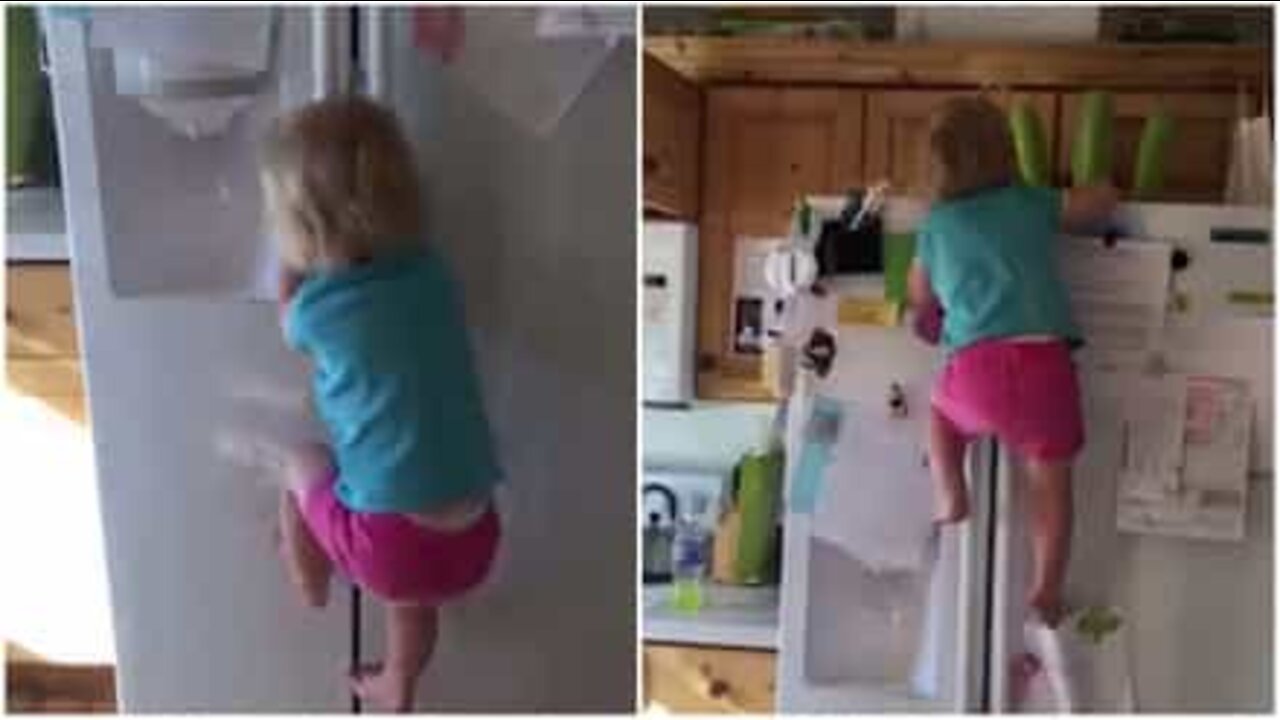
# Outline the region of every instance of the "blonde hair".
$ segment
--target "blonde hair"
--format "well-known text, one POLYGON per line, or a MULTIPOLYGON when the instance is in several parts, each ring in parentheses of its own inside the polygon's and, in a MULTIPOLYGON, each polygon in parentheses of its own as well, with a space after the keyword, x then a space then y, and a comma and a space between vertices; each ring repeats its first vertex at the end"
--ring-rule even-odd
POLYGON ((1015 155, 1007 119, 1003 111, 987 99, 975 96, 947 99, 932 115, 930 124, 928 162, 928 190, 933 200, 948 200, 992 188, 1013 184, 1016 178, 1015 155))
POLYGON ((261 169, 268 219, 279 238, 282 260, 288 268, 304 272, 316 269, 339 267, 415 244, 419 230, 419 183, 411 148, 392 113, 370 100, 345 96, 308 104, 275 120, 262 147, 261 169))

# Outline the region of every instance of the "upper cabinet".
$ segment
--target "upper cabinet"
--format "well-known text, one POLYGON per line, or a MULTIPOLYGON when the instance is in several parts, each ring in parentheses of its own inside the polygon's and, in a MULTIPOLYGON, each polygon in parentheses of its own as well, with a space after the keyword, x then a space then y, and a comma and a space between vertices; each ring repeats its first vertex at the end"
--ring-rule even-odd
POLYGON ((734 280, 739 239, 786 236, 794 203, 804 195, 841 193, 862 184, 863 93, 851 90, 722 86, 706 90, 707 117, 703 169, 703 209, 700 217, 698 365, 698 393, 701 397, 759 399, 770 397, 761 377, 759 356, 734 349, 734 280))
MULTIPOLYGON (((1231 140, 1235 124, 1241 112, 1256 111, 1256 99, 1234 93, 1154 93, 1112 92, 1113 122, 1113 182, 1126 195, 1132 187, 1136 153, 1147 117, 1163 108, 1173 119, 1174 136, 1165 153, 1164 187, 1148 199, 1165 202, 1219 202, 1223 200, 1230 157, 1231 140)), ((1056 180, 1059 185, 1070 185, 1071 145, 1076 133, 1083 93, 1066 93, 1061 96, 1062 104, 1058 134, 1064 141, 1059 144, 1056 180)))
MULTIPOLYGON (((930 116, 939 105, 950 98, 976 94, 970 90, 887 90, 868 93, 867 101, 866 138, 867 178, 874 181, 888 179, 896 193, 919 194, 926 188, 926 165, 930 116)), ((1027 102, 1037 114, 1045 134, 1046 149, 1050 158, 1054 157, 1057 97, 1052 93, 1030 92, 991 93, 990 98, 1006 110, 1019 101, 1027 102)))
POLYGON ((699 210, 700 145, 702 117, 702 97, 699 89, 660 62, 646 55, 644 66, 644 109, 643 148, 644 205, 646 212, 679 219, 695 220, 699 210))
POLYGON ((895 43, 813 38, 668 36, 645 38, 644 93, 644 190, 646 211, 699 223, 697 396, 705 400, 772 400, 752 344, 736 342, 739 310, 734 287, 742 238, 784 236, 796 201, 807 194, 838 194, 884 179, 900 194, 920 194, 925 185, 929 116, 947 98, 984 92, 1004 109, 1024 100, 1039 116, 1055 186, 1070 185, 1071 148, 1084 93, 1103 89, 1113 98, 1113 182, 1126 195, 1132 186, 1135 155, 1146 117, 1163 107, 1173 117, 1174 137, 1165 154, 1164 188, 1146 199, 1159 202, 1222 202, 1235 123, 1240 114, 1267 110, 1258 101, 1271 88, 1271 56, 1267 48, 1193 45, 934 43, 895 43))

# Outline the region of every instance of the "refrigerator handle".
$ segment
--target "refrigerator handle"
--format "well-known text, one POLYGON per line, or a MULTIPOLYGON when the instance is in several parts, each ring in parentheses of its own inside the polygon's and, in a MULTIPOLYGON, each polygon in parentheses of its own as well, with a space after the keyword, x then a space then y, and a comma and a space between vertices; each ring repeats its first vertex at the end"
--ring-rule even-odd
POLYGON ((388 89, 386 39, 386 24, 384 8, 374 5, 363 9, 364 14, 361 26, 363 35, 362 42, 365 89, 366 94, 375 99, 385 101, 388 89))
POLYGON ((336 90, 336 70, 334 63, 336 45, 334 35, 334 29, 329 8, 322 6, 311 8, 311 20, 313 87, 312 92, 313 100, 320 100, 329 96, 336 90))

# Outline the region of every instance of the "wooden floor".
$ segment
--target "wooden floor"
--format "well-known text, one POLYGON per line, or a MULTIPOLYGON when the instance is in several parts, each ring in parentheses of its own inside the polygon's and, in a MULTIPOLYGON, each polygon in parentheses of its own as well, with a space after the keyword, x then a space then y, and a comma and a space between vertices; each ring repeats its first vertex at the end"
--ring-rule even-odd
MULTIPOLYGON (((72 286, 66 263, 33 263, 7 266, 6 321, 7 382, 11 390, 42 400, 46 405, 77 423, 86 424, 81 362, 74 323, 72 286)), ((16 644, 5 643, 5 705, 8 713, 116 713, 114 667, 103 665, 71 665, 50 663, 16 644)))
POLYGON ((25 653, 14 653, 13 646, 7 645, 5 704, 8 713, 57 713, 62 714, 113 713, 117 711, 114 670, 111 666, 99 666, 52 664, 33 659, 25 653))

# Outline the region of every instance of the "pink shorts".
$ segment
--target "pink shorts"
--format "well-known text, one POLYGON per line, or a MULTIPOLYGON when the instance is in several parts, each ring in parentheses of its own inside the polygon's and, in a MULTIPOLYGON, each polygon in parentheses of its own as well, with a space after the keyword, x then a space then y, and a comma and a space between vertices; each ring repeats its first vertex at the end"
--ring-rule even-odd
POLYGON ((965 436, 993 435, 1024 456, 1042 460, 1070 459, 1083 447, 1084 436, 1079 385, 1068 345, 1064 342, 992 340, 978 343, 960 350, 949 359, 934 388, 932 405, 965 436))
POLYGON ((301 513, 313 534, 335 564, 354 583, 386 601, 438 604, 457 597, 479 585, 486 577, 493 562, 500 536, 500 523, 496 512, 491 506, 468 527, 453 532, 429 529, 401 514, 355 512, 342 505, 333 492, 334 477, 315 484, 299 498, 301 513))

